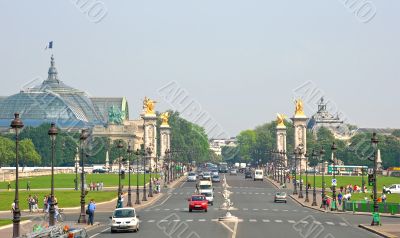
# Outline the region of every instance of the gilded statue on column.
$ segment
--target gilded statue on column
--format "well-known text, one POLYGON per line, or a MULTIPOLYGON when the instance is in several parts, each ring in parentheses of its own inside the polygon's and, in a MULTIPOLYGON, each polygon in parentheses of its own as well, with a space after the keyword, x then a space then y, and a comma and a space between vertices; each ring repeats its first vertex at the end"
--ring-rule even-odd
POLYGON ((286 117, 285 115, 277 113, 277 126, 280 127, 285 127, 284 121, 286 117))
POLYGON ((170 116, 169 112, 165 112, 161 114, 160 117, 162 121, 161 125, 165 126, 169 126, 169 125, 168 121, 170 116))
POLYGON ((143 103, 143 108, 145 112, 145 114, 155 114, 155 105, 156 101, 152 100, 149 98, 145 97, 143 103))
POLYGON ((295 116, 303 116, 305 115, 303 105, 303 101, 301 99, 297 99, 296 101, 295 99, 295 106, 296 104, 295 111, 295 116))

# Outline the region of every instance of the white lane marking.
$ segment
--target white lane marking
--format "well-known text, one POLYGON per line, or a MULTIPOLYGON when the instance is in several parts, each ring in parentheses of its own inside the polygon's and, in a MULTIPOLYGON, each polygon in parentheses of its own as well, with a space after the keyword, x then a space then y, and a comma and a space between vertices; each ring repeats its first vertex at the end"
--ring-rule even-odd
POLYGON ((260 209, 254 208, 253 211, 258 211, 260 209))
POLYGON ((219 210, 219 208, 214 208, 214 210, 219 210))
POLYGON ((267 208, 265 208, 261 210, 267 211, 270 209, 267 208))
POLYGON ((210 220, 214 222, 219 221, 218 219, 212 219, 210 220))
POLYGON ((257 192, 254 194, 258 195, 260 193, 257 192))
POLYGON ((288 220, 288 223, 295 223, 295 221, 293 220, 288 220))
POLYGON ((207 220, 205 219, 200 219, 197 221, 201 222, 205 222, 207 220))
POLYGON ((192 222, 194 220, 192 219, 187 219, 186 222, 192 222))
POLYGON ((263 193, 265 192, 261 193, 263 195, 266 193, 263 193))
POLYGON ((171 210, 168 208, 163 209, 166 211, 167 211, 171 210))
POLYGON ((257 220, 255 219, 249 219, 249 222, 257 222, 257 220))
POLYGON ((146 212, 152 211, 149 209, 145 209, 147 210, 143 210, 146 212))
POLYGON ((287 212, 289 210, 285 209, 283 210, 281 210, 287 212))
POLYGON ((278 211, 278 209, 273 209, 273 211, 278 211))
POLYGON ((109 227, 101 231, 100 232, 93 235, 88 238, 93 238, 108 230, 111 228, 109 227))
POLYGON ((321 225, 320 224, 322 223, 318 221, 313 221, 313 223, 321 225))
POLYGON ((180 222, 180 219, 175 219, 172 221, 176 222, 180 222))
POLYGON ((348 226, 346 223, 342 222, 340 222, 339 225, 344 226, 348 226))
POLYGON ((177 211, 181 210, 178 208, 173 209, 176 211, 177 211))
POLYGON ((275 222, 280 223, 283 221, 281 220, 275 220, 275 222))
POLYGON ((247 211, 249 209, 247 208, 243 208, 244 211, 247 211))
POLYGON ((161 209, 158 208, 156 209, 153 210, 155 211, 159 211, 161 209))
POLYGON ((334 225, 334 223, 332 222, 326 222, 326 224, 330 225, 334 225))
POLYGON ((155 222, 155 220, 148 220, 147 222, 151 223, 155 222))
POLYGON ((270 220, 268 219, 263 219, 262 221, 265 223, 270 222, 270 220))

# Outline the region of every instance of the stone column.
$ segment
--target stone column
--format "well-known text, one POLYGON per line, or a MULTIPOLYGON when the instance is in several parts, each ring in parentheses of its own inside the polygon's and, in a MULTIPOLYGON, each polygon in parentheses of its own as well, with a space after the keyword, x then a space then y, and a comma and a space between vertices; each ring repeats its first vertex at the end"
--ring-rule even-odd
POLYGON ((308 118, 307 117, 304 113, 303 108, 303 102, 300 100, 296 100, 296 106, 295 115, 290 119, 293 121, 294 133, 294 148, 296 148, 300 145, 304 146, 303 147, 303 153, 300 159, 297 164, 297 171, 300 167, 300 162, 302 171, 305 170, 306 166, 306 162, 304 154, 307 152, 306 143, 306 132, 307 126, 306 126, 308 118))
POLYGON ((157 132, 157 125, 156 127, 157 121, 157 116, 154 114, 145 114, 143 115, 144 125, 144 134, 143 138, 144 142, 144 149, 146 150, 147 146, 152 148, 152 154, 149 156, 152 158, 149 158, 148 165, 151 166, 152 170, 154 169, 153 167, 155 163, 155 159, 157 150, 157 136, 156 138, 157 132))
POLYGON ((170 149, 170 139, 171 129, 169 125, 164 125, 162 124, 159 129, 160 131, 160 164, 163 164, 163 162, 165 158, 165 151, 168 149, 170 149))
MULTIPOLYGON (((276 149, 279 151, 287 152, 286 141, 286 126, 284 125, 277 125, 276 130, 276 137, 277 145, 276 149)), ((286 167, 287 165, 287 157, 285 153, 284 164, 286 167)))

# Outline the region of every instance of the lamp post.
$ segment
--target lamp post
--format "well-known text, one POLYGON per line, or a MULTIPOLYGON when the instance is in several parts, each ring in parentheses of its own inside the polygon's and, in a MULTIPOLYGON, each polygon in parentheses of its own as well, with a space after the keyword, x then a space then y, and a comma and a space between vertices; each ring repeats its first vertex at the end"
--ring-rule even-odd
POLYGON ((365 183, 364 176, 365 170, 364 172, 364 168, 363 165, 361 169, 362 177, 362 189, 361 187, 362 193, 365 193, 365 183))
POLYGON ((285 189, 287 187, 286 184, 286 168, 287 170, 285 162, 286 155, 286 152, 283 150, 281 151, 282 157, 282 165, 284 170, 283 173, 283 181, 285 189))
POLYGON ((141 204, 140 199, 139 182, 139 161, 140 151, 138 148, 135 153, 137 158, 136 159, 136 168, 137 166, 136 171, 137 169, 136 174, 136 200, 135 204, 141 204))
POLYGON ((151 197, 153 197, 153 193, 152 176, 152 159, 151 157, 152 153, 152 149, 151 147, 147 147, 147 154, 149 158, 149 176, 150 174, 149 180, 150 178, 149 183, 149 192, 148 196, 151 197))
POLYGON ((322 199, 320 208, 326 209, 326 203, 324 202, 325 196, 325 166, 324 159, 325 151, 322 147, 319 153, 319 161, 322 165, 322 190, 321 197, 322 199))
POLYGON ((16 152, 15 150, 16 158, 15 162, 16 164, 16 168, 15 189, 14 205, 13 212, 13 238, 21 236, 20 235, 20 220, 21 214, 19 206, 19 157, 18 153, 19 147, 18 148, 19 142, 19 137, 18 139, 20 129, 22 129, 24 125, 22 121, 19 117, 19 113, 15 113, 14 115, 14 119, 11 123, 11 127, 15 132, 16 152))
POLYGON ((299 184, 300 188, 298 198, 303 198, 303 192, 302 187, 303 189, 302 173, 302 166, 301 168, 302 163, 303 149, 301 143, 299 146, 299 151, 298 149, 300 162, 299 165, 299 173, 300 177, 299 180, 299 184))
POLYGON ((305 184, 306 182, 305 186, 306 184, 306 189, 305 194, 306 192, 305 202, 309 202, 309 191, 308 186, 309 188, 308 183, 308 160, 309 162, 308 158, 310 155, 309 156, 308 151, 305 155, 306 163, 306 167, 305 171, 306 175, 306 180, 305 184))
POLYGON ((127 149, 128 157, 128 161, 127 159, 128 165, 128 170, 129 168, 128 175, 128 198, 127 207, 132 207, 131 184, 131 156, 133 151, 131 145, 129 144, 127 149))
POLYGON ((78 157, 79 150, 80 149, 76 148, 77 154, 75 158, 75 182, 74 180, 75 184, 75 191, 78 191, 78 175, 79 159, 79 155, 78 157))
MULTIPOLYGON (((119 208, 123 206, 122 201, 122 194, 121 177, 121 164, 122 156, 118 158, 119 173, 118 180, 118 193, 117 208, 119 208)), ((117 148, 119 149, 123 149, 124 146, 122 140, 119 140, 118 145, 117 143, 117 148)))
POLYGON ((377 179, 376 181, 377 175, 376 177, 377 169, 377 145, 379 142, 378 137, 377 139, 376 133, 373 133, 371 140, 371 143, 373 147, 374 151, 374 155, 373 162, 374 160, 373 175, 373 211, 374 209, 373 218, 371 224, 371 226, 381 225, 380 221, 381 220, 374 216, 377 214, 378 214, 379 210, 377 199, 377 179))
POLYGON ((84 162, 84 143, 88 137, 89 136, 87 131, 86 129, 82 129, 80 136, 80 140, 81 158, 81 194, 80 198, 81 198, 80 202, 81 208, 80 215, 78 221, 78 223, 81 223, 86 224, 86 220, 85 201, 85 195, 86 197, 85 188, 85 181, 84 162))
MULTIPOLYGON (((335 153, 337 149, 335 142, 334 141, 331 147, 332 153, 332 161, 331 159, 332 165, 333 178, 335 181, 336 177, 336 172, 335 168, 336 160, 336 153, 335 153)), ((336 195, 336 185, 335 182, 332 186, 333 193, 332 195, 333 199, 331 207, 331 211, 335 211, 337 210, 336 195)))
POLYGON ((313 164, 314 164, 313 169, 313 199, 311 207, 312 206, 317 206, 316 197, 316 172, 315 168, 316 166, 316 162, 315 162, 318 155, 316 151, 314 150, 313 149, 311 156, 312 156, 313 164))
POLYGON ((55 123, 51 123, 51 126, 48 132, 49 137, 50 135, 51 143, 51 153, 52 151, 51 160, 51 188, 49 214, 49 226, 54 226, 55 221, 55 217, 54 198, 54 168, 55 148, 55 143, 56 135, 58 134, 57 129, 55 125, 55 123))
POLYGON ((146 153, 143 158, 143 166, 144 170, 143 183, 144 181, 143 190, 143 194, 142 201, 147 201, 146 186, 146 170, 147 158, 146 153))
POLYGON ((293 182, 294 184, 294 186, 293 195, 297 195, 298 194, 297 187, 297 161, 299 152, 298 150, 300 149, 296 148, 295 147, 294 154, 295 165, 294 168, 294 173, 295 173, 293 182))

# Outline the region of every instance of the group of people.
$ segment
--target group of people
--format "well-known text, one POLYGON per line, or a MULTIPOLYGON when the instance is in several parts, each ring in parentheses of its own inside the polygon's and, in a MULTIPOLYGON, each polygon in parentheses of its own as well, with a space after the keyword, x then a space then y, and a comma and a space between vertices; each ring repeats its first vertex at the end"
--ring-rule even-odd
POLYGON ((38 195, 36 194, 34 195, 29 195, 27 199, 28 206, 29 210, 29 212, 39 212, 38 200, 39 202, 38 195))
POLYGON ((103 190, 104 186, 104 184, 101 180, 101 182, 91 182, 89 183, 89 187, 90 191, 99 191, 103 190))
MULTIPOLYGON (((342 185, 340 188, 340 192, 343 193, 343 192, 346 193, 359 193, 363 191, 362 186, 349 184, 344 187, 342 185)), ((367 186, 364 186, 364 192, 367 193, 367 186)))

